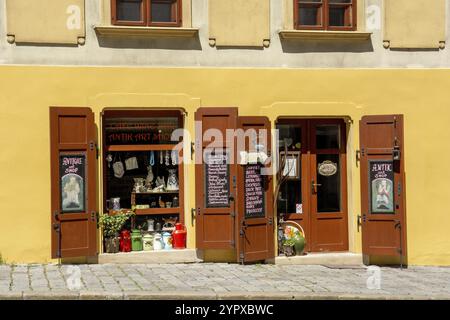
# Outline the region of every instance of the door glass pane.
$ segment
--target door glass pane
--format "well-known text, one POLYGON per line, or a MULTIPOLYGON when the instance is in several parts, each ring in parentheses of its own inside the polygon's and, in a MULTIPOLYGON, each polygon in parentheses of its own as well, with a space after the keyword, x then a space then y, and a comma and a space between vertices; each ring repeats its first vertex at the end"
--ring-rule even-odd
MULTIPOLYGON (((298 166, 295 166, 295 175, 297 178, 292 177, 285 181, 281 187, 277 198, 278 208, 278 213, 290 214, 297 213, 303 213, 302 200, 301 175, 301 156, 296 157, 288 156, 288 160, 293 158, 299 161, 298 166)), ((286 150, 289 154, 297 154, 301 151, 302 145, 302 129, 300 125, 296 124, 278 124, 277 128, 279 131, 279 138, 278 142, 279 156, 280 161, 286 150)))
POLYGON ((316 149, 340 149, 340 125, 316 125, 316 149))
POLYGON ((166 1, 162 2, 152 2, 151 9, 151 21, 154 22, 171 22, 173 21, 172 16, 172 9, 173 1, 166 1))
POLYGON ((280 192, 278 196, 278 213, 289 214, 297 213, 298 214, 303 214, 302 192, 301 187, 301 180, 289 180, 284 182, 280 189, 280 192))
POLYGON ((126 21, 142 21, 141 10, 141 8, 142 0, 118 0, 117 3, 117 20, 126 21))
POLYGON ((277 124, 277 128, 279 131, 279 139, 278 143, 279 151, 281 152, 285 151, 285 146, 287 146, 287 151, 301 151, 301 143, 302 139, 301 128, 299 125, 291 124, 277 124))
POLYGON ((341 177, 340 170, 339 154, 318 154, 317 157, 317 204, 318 212, 339 212, 341 209, 341 185, 340 181, 341 177))

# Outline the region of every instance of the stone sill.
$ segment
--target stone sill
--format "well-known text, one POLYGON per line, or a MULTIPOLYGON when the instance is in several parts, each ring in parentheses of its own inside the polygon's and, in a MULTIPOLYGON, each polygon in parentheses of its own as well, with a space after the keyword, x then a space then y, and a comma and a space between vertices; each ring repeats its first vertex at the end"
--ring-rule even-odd
POLYGON ((129 26, 94 26, 94 30, 101 36, 119 36, 117 37, 132 36, 154 38, 183 38, 194 37, 198 32, 198 28, 190 28, 168 27, 151 27, 129 26))
POLYGON ((326 31, 304 30, 280 30, 279 33, 281 39, 292 40, 356 40, 370 40, 372 32, 347 31, 326 31))

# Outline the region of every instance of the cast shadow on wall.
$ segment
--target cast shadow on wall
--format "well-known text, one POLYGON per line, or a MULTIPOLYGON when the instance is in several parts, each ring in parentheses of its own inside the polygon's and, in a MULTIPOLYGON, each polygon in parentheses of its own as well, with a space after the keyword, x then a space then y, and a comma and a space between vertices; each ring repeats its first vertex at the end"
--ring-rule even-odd
POLYGON ((184 38, 155 38, 135 37, 131 36, 127 37, 99 36, 97 37, 98 41, 100 47, 109 48, 139 49, 154 49, 177 50, 202 50, 202 48, 198 35, 194 37, 184 38))
POLYGON ((338 40, 301 40, 303 41, 281 39, 281 46, 284 53, 314 53, 339 52, 358 53, 373 52, 374 50, 371 40, 356 41, 338 40))

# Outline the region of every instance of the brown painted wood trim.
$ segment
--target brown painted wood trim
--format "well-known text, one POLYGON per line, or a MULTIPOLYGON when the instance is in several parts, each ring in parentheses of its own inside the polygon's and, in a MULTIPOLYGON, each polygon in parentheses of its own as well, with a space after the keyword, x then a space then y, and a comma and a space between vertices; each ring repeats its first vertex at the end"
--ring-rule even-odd
MULTIPOLYGON (((316 3, 304 3, 305 6, 314 7, 322 7, 321 9, 322 25, 318 26, 298 25, 299 17, 299 0, 293 0, 294 10, 294 29, 299 30, 318 30, 341 31, 353 31, 357 30, 357 4, 358 0, 352 0, 351 16, 352 22, 352 27, 344 26, 341 27, 337 26, 329 26, 329 8, 330 4, 329 0, 322 0, 322 4, 316 3)), ((348 4, 336 4, 333 6, 348 6, 348 4)))

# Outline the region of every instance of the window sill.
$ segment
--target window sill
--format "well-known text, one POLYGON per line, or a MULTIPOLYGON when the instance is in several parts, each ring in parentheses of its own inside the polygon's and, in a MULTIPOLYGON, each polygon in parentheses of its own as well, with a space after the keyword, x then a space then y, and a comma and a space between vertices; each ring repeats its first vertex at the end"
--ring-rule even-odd
POLYGON ((95 30, 99 36, 132 36, 154 38, 183 38, 194 37, 198 33, 198 29, 194 28, 172 27, 152 27, 130 26, 94 26, 95 30))
POLYGON ((303 30, 280 30, 279 33, 281 39, 292 40, 354 40, 356 41, 361 40, 369 40, 372 33, 368 32, 350 31, 325 31, 303 30))

